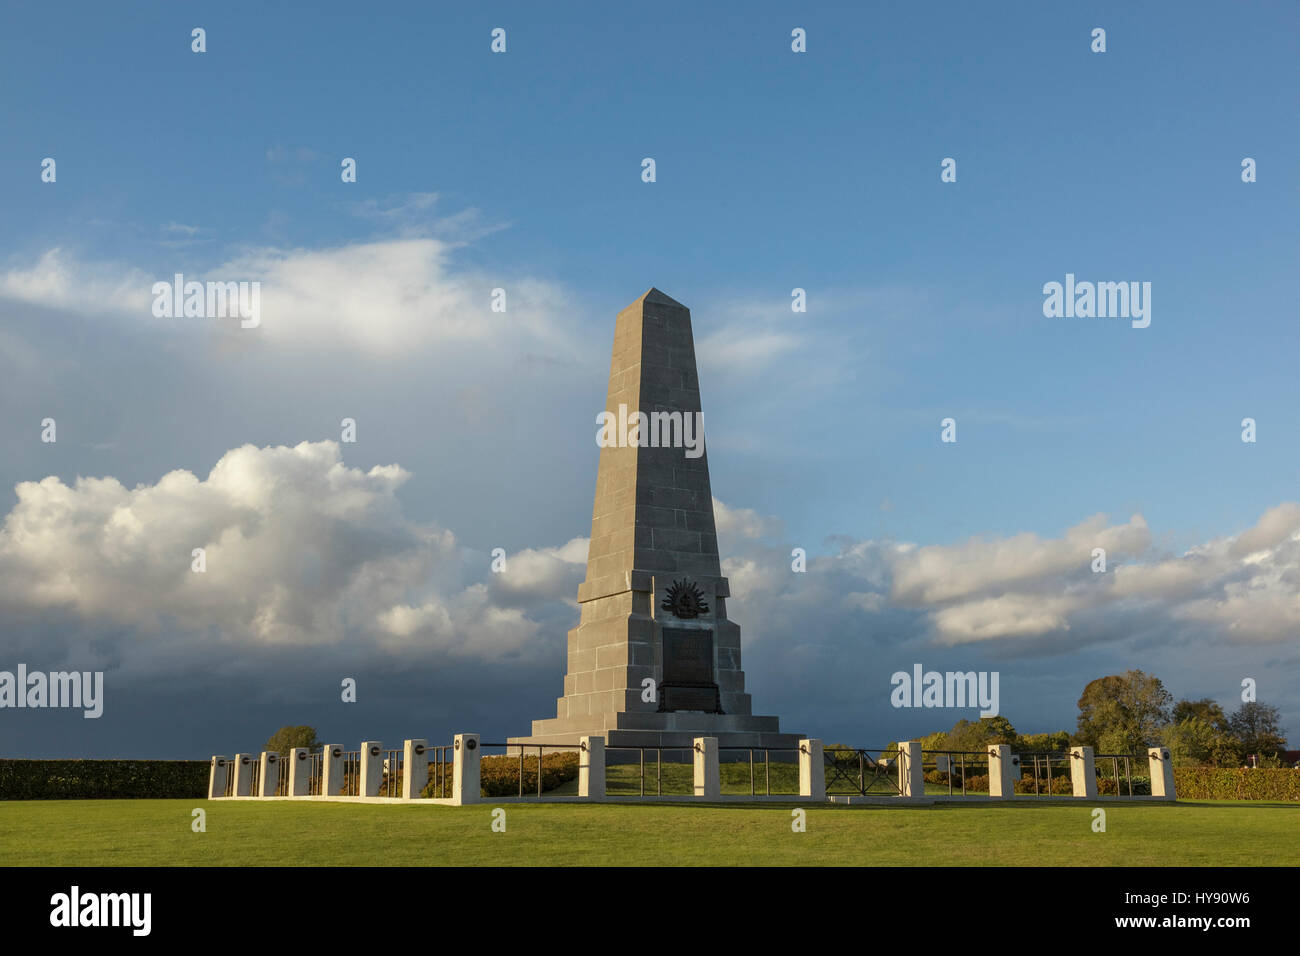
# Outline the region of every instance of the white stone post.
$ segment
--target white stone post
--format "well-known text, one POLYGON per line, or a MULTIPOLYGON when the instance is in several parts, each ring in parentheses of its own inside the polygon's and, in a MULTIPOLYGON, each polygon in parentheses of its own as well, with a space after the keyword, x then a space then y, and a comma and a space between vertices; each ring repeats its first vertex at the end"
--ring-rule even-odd
POLYGON ((305 796, 309 794, 310 775, 310 767, 309 752, 307 748, 293 748, 290 752, 289 759, 289 769, 288 796, 305 796))
POLYGON ((383 754, 382 743, 378 741, 367 741, 362 743, 360 754, 360 769, 359 796, 370 797, 378 796, 382 784, 383 766, 383 754))
POLYGON ((262 752, 260 763, 259 792, 257 795, 263 797, 271 797, 275 796, 278 783, 280 758, 278 753, 270 752, 262 752))
POLYGON ((1010 745, 1003 744, 999 745, 990 745, 988 749, 989 777, 990 797, 1009 797, 1015 795, 1014 782, 1019 776, 1019 757, 1012 754, 1010 745))
POLYGON ((1097 786, 1095 769, 1094 748, 1090 746, 1077 745, 1070 747, 1070 767, 1073 797, 1097 798, 1097 786))
POLYGON ((606 773, 605 740, 604 736, 585 736, 580 738, 579 796, 594 799, 603 799, 606 795, 606 773))
POLYGON ((800 739, 799 744, 799 774, 800 796, 808 797, 815 801, 826 801, 825 768, 822 740, 818 739, 800 739))
POLYGON ((321 795, 338 796, 343 787, 344 775, 343 748, 338 745, 324 745, 322 752, 321 785, 321 795))
POLYGON ((480 802, 481 776, 480 768, 481 752, 479 746, 479 734, 456 734, 454 741, 452 801, 456 805, 474 804, 480 802))
POLYGON ((705 799, 714 800, 720 798, 720 783, 718 737, 696 737, 693 744, 694 764, 694 795, 705 799))
POLYGON ((898 743, 899 757, 899 773, 900 795, 905 797, 924 796, 924 782, 922 760, 922 744, 918 741, 907 741, 898 743))
POLYGON ((1148 750, 1151 785, 1151 796, 1160 797, 1170 800, 1176 800, 1175 782, 1171 757, 1169 749, 1161 747, 1155 747, 1148 750))
POLYGON ((233 796, 250 796, 253 756, 246 754, 236 754, 234 760, 235 783, 233 796))
POLYGON ((224 756, 214 755, 211 759, 208 798, 212 799, 224 797, 230 766, 230 760, 224 756))
POLYGON ((404 741, 403 776, 401 794, 403 799, 418 799, 428 781, 428 743, 426 739, 409 739, 404 741))
POLYGON ((938 754, 935 756, 936 768, 937 771, 946 773, 950 771, 950 756, 946 754, 938 754))

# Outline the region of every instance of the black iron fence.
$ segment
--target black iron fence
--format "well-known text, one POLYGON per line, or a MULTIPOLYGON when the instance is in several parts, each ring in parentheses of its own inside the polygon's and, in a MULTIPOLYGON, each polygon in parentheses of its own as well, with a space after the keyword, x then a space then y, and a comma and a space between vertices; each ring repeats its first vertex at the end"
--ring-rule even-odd
POLYGON ((428 781, 431 792, 429 796, 439 798, 448 798, 452 796, 454 777, 454 758, 455 748, 454 744, 448 744, 428 747, 429 759, 429 776, 428 781))
MULTIPOLYGON (((1015 779, 1025 782, 1031 772, 1033 781, 1033 795, 1064 795, 1072 792, 1070 757, 1067 751, 1049 752, 1022 752, 1016 755, 1020 758, 1020 773, 1015 779)), ((1017 792, 1028 794, 1028 787, 1016 787, 1017 792)))
POLYGON ((668 767, 669 794, 693 793, 693 747, 629 746, 606 747, 606 796, 649 795, 664 796, 665 766, 668 767), (647 766, 653 766, 653 790, 647 790, 647 766), (691 767, 689 789, 684 789, 684 767, 691 767), (635 775, 630 782, 623 768, 637 766, 635 775), (629 794, 629 782, 636 788, 629 794), (670 755, 669 761, 664 760, 665 751, 670 755), (652 755, 651 761, 647 760, 647 754, 652 755))
MULTIPOLYGON (((987 753, 938 750, 925 750, 921 756, 927 793, 933 793, 937 787, 946 786, 950 795, 989 792, 990 762, 987 753)), ((1069 796, 1073 794, 1072 750, 1059 751, 1013 752, 1011 756, 1018 760, 1018 767, 1012 776, 1014 794, 1041 796, 1069 796)), ((1135 788, 1132 771, 1133 761, 1146 758, 1136 754, 1094 754, 1094 770, 1099 795, 1134 795, 1144 787, 1141 783, 1135 788)))
POLYGON ((719 772, 722 792, 734 792, 737 763, 743 785, 744 763, 748 764, 748 786, 750 795, 759 795, 757 783, 760 778, 763 783, 762 795, 773 795, 773 764, 776 764, 777 795, 796 795, 800 792, 798 770, 799 748, 740 747, 719 747, 719 772), (762 755, 761 772, 755 759, 756 752, 762 755), (722 755, 729 752, 736 755, 732 760, 724 760, 722 755))
POLYGON ((344 751, 341 757, 343 764, 343 782, 341 794, 348 796, 360 796, 361 756, 361 750, 355 751, 344 751))
POLYGON ((966 795, 970 793, 989 793, 990 764, 987 752, 940 750, 922 750, 922 769, 927 793, 934 786, 947 786, 948 795, 966 795))
POLYGON ((400 797, 403 772, 404 768, 404 749, 386 749, 383 753, 381 768, 381 778, 378 796, 393 797, 400 797))
POLYGON ((480 750, 499 749, 504 753, 500 755, 483 754, 480 760, 480 777, 484 796, 507 796, 512 783, 517 785, 517 795, 522 798, 527 790, 533 796, 533 785, 526 786, 526 769, 535 770, 535 796, 542 797, 547 790, 556 788, 546 786, 548 777, 553 785, 566 775, 570 781, 577 777, 577 763, 575 759, 572 776, 565 772, 547 774, 544 759, 547 754, 566 753, 578 754, 580 747, 576 744, 521 744, 480 742, 480 750), (511 759, 502 761, 500 757, 513 758, 517 756, 517 764, 511 759))
MULTIPOLYGON (((1143 761, 1148 759, 1145 755, 1129 754, 1095 754, 1094 758, 1097 779, 1099 784, 1108 779, 1113 782, 1115 789, 1115 795, 1135 796, 1132 769, 1133 760, 1138 760, 1140 768, 1143 761), (1103 770, 1109 764, 1112 772, 1109 778, 1104 777, 1103 770), (1120 770, 1122 765, 1124 774, 1124 784, 1121 783, 1120 770), (1126 785, 1127 794, 1123 794, 1126 785)), ((1150 792, 1149 780, 1145 788, 1148 795, 1150 792)), ((1103 789, 1099 786, 1099 793, 1103 789)))
MULTIPOLYGON (((337 767, 335 779, 341 781, 331 793, 325 774, 325 756, 323 751, 285 757, 277 754, 274 760, 268 760, 268 775, 274 774, 273 796, 290 796, 291 765, 296 772, 293 776, 306 774, 307 782, 306 794, 312 796, 361 796, 361 776, 362 754, 360 750, 346 751, 336 747, 331 754, 337 767)), ((430 797, 449 798, 452 794, 454 778, 454 743, 429 747, 428 781, 420 781, 419 795, 427 789, 430 797)), ((241 766, 247 775, 248 785, 245 795, 261 796, 262 764, 261 755, 246 755, 238 760, 225 761, 226 777, 219 796, 236 797, 241 766)), ((383 750, 379 768, 380 777, 379 796, 400 797, 405 769, 404 749, 383 750)), ((550 749, 576 749, 570 746, 550 749)))
POLYGON ((837 746, 824 748, 826 794, 831 795, 898 795, 901 791, 897 770, 898 750, 886 748, 854 748, 837 746))
MULTIPOLYGON (((580 744, 481 743, 481 749, 503 751, 498 755, 481 754, 481 791, 483 796, 576 795, 580 744), (547 760, 557 754, 572 754, 571 761, 547 760)), ((677 746, 606 746, 605 794, 609 796, 694 795, 694 745, 677 746)), ((797 748, 726 746, 718 748, 719 783, 722 794, 775 796, 796 795, 801 791, 797 748)), ((890 796, 903 793, 898 748, 856 748, 834 745, 823 749, 826 795, 890 796)), ((928 795, 968 796, 991 793, 991 761, 987 751, 921 750, 922 791, 928 795)), ((331 756, 340 763, 342 785, 337 793, 327 794, 323 752, 266 760, 266 772, 275 775, 270 794, 289 796, 291 768, 307 776, 307 794, 361 796, 361 751, 334 749, 331 756)), ((1012 778, 1015 795, 1073 796, 1072 750, 1012 753, 1018 764, 1012 778)), ((1093 756, 1096 791, 1099 796, 1144 796, 1151 793, 1149 778, 1133 767, 1145 768, 1146 754, 1098 753, 1093 756)), ((453 795, 455 744, 428 746, 428 778, 419 782, 416 795, 447 799, 453 795)), ((248 777, 247 795, 261 796, 263 763, 259 754, 228 760, 222 797, 236 796, 241 769, 248 777)), ((382 751, 379 795, 400 798, 405 767, 403 748, 382 751)))
POLYGON ((306 759, 304 768, 302 772, 306 772, 308 781, 307 794, 312 796, 321 795, 324 784, 323 779, 323 753, 309 752, 306 759))

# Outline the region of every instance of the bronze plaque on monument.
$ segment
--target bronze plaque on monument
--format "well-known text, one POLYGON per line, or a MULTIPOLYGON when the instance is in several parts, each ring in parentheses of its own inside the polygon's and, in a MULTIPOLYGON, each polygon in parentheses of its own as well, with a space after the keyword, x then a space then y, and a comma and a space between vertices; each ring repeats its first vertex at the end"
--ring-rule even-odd
POLYGON ((663 681, 661 689, 661 710, 694 710, 721 713, 719 691, 713 676, 713 630, 664 626, 662 630, 663 644, 663 681))

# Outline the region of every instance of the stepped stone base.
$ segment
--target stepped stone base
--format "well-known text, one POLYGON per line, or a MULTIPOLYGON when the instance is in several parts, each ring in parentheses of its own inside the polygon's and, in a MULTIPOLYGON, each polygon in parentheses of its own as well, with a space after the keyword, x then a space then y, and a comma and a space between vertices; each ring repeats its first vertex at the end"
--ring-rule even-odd
POLYGON ((690 747, 697 736, 718 737, 720 747, 760 747, 797 749, 798 743, 805 735, 779 731, 779 718, 772 716, 734 715, 678 711, 663 713, 618 712, 595 717, 552 719, 533 721, 532 735, 507 738, 510 744, 577 745, 581 736, 604 736, 607 748, 623 746, 668 747, 690 747))

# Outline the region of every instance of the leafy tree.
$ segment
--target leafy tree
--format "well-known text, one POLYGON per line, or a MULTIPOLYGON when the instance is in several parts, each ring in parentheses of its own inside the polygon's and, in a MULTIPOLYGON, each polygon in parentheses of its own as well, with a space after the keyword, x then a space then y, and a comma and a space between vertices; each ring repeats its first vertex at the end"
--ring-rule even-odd
POLYGON ((1093 746, 1099 753, 1140 753, 1161 741, 1161 731, 1170 722, 1170 709, 1173 699, 1160 680, 1139 670, 1129 670, 1123 675, 1111 675, 1094 680, 1086 686, 1078 702, 1079 714, 1076 735, 1080 743, 1093 746))
POLYGON ((1285 734, 1280 725, 1280 714, 1278 708, 1256 702, 1246 702, 1228 718, 1232 734, 1240 744, 1244 755, 1256 755, 1262 760, 1270 757, 1270 763, 1281 758, 1279 753, 1286 748, 1285 734))
POLYGON ((920 738, 923 751, 927 752, 952 749, 949 745, 948 734, 946 731, 938 731, 920 738))
POLYGON ((1169 750, 1176 766, 1203 766, 1228 767, 1240 765, 1242 756, 1240 743, 1231 734, 1218 730, 1205 720, 1195 717, 1189 717, 1179 722, 1170 724, 1162 733, 1162 740, 1169 750))
POLYGON ((1217 730, 1228 731, 1229 725, 1228 718, 1220 705, 1208 697, 1197 700, 1180 700, 1173 707, 1171 718, 1174 724, 1193 718, 1202 720, 1217 730))
MULTIPOLYGON (((920 741, 924 752, 945 751, 960 752, 964 751, 984 753, 989 744, 1012 743, 1019 737, 1007 717, 999 716, 975 720, 959 719, 950 731, 938 731, 922 737, 909 738, 920 741)), ((891 742, 887 749, 892 750, 897 748, 897 742, 891 742)))
POLYGON ((1006 717, 1000 715, 971 721, 964 719, 959 720, 947 734, 941 750, 985 752, 990 744, 1014 744, 1018 736, 1014 727, 1006 717))
POLYGON ((294 726, 288 725, 276 731, 268 740, 263 749, 267 751, 278 753, 286 757, 292 749, 301 747, 314 751, 320 750, 323 745, 317 738, 315 728, 303 725, 294 726))
POLYGON ((1163 739, 1176 765, 1208 765, 1221 767, 1238 766, 1242 759, 1241 745, 1232 732, 1229 719, 1218 704, 1210 699, 1205 698, 1198 700, 1179 700, 1172 709, 1172 723, 1163 731, 1163 739))
POLYGON ((1062 731, 1023 735, 1018 735, 1012 749, 1018 753, 1060 752, 1068 749, 1070 738, 1069 731, 1062 731))

